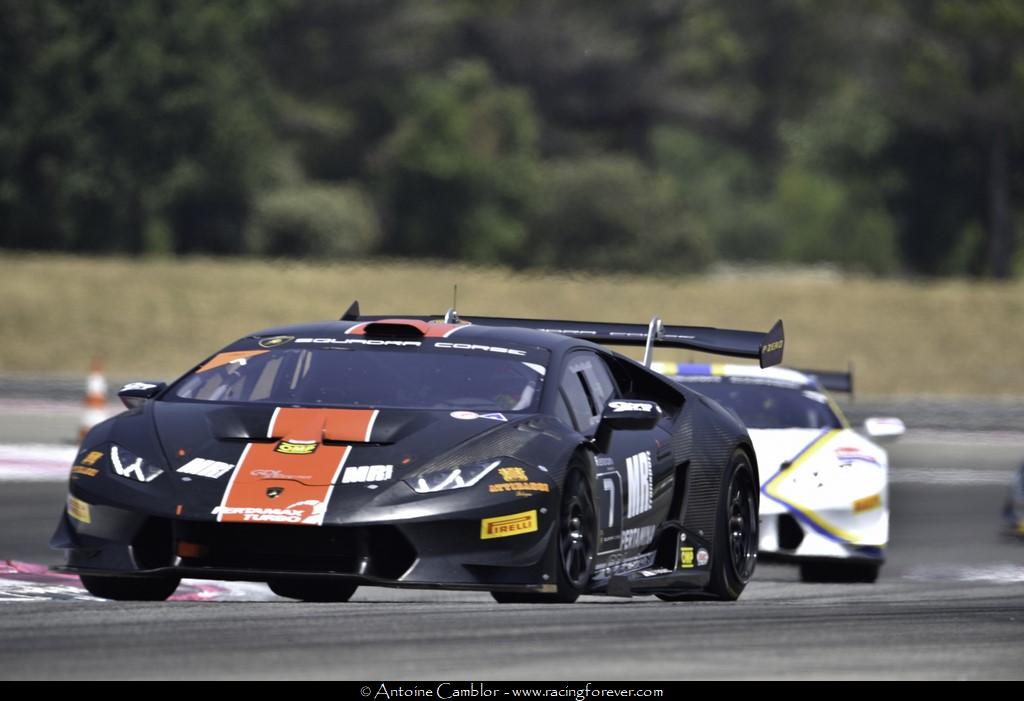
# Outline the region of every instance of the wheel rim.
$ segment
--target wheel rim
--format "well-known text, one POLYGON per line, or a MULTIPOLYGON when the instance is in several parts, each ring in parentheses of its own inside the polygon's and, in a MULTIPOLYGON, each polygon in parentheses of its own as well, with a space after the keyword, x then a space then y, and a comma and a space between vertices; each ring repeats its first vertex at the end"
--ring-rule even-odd
POLYGON ((593 535, 591 526, 593 522, 593 506, 578 490, 579 481, 574 481, 571 492, 567 495, 563 507, 560 528, 560 553, 564 575, 570 584, 577 589, 582 589, 587 581, 593 556, 593 535))
POLYGON ((758 529, 756 503, 749 476, 745 470, 739 469, 734 473, 729 490, 729 519, 728 523, 730 560, 736 577, 742 581, 747 581, 753 573, 757 555, 757 537, 758 529))

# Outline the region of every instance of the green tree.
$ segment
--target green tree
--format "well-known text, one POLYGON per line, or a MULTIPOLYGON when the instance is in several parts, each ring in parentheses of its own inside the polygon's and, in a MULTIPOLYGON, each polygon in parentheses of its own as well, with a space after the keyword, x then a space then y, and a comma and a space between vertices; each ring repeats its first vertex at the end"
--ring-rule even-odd
POLYGON ((1024 4, 1007 0, 918 0, 902 3, 878 3, 870 15, 875 64, 874 76, 877 92, 898 122, 905 145, 896 146, 889 157, 900 163, 910 182, 900 204, 915 216, 905 224, 905 255, 923 260, 934 272, 948 271, 948 261, 960 259, 977 270, 1001 278, 1009 277, 1019 240, 1013 221, 1016 215, 1013 201, 1024 192, 1024 181, 1011 165, 1024 159, 1024 4), (982 239, 974 235, 980 228, 987 232, 982 239), (964 253, 974 243, 976 251, 964 253))
POLYGON ((3 23, 0 90, 11 109, 0 112, 0 244, 9 247, 103 251, 191 251, 238 252, 246 247, 243 232, 252 192, 260 183, 272 141, 265 81, 251 47, 270 17, 273 3, 239 0, 224 2, 141 0, 123 5, 97 0, 28 3, 0 0, 3 23))
POLYGON ((425 76, 414 79, 402 100, 395 128, 373 157, 386 215, 391 220, 383 252, 410 255, 451 257, 499 264, 520 249, 525 239, 524 217, 530 209, 536 186, 536 120, 528 97, 524 91, 495 85, 487 66, 479 62, 456 62, 441 76, 425 76))
POLYGON ((575 268, 668 273, 690 272, 704 268, 711 258, 712 248, 705 234, 695 226, 687 210, 678 198, 675 185, 668 177, 656 175, 635 158, 625 156, 601 156, 588 158, 555 160, 545 164, 542 172, 539 202, 530 224, 530 239, 523 251, 529 253, 520 262, 566 269, 575 268))

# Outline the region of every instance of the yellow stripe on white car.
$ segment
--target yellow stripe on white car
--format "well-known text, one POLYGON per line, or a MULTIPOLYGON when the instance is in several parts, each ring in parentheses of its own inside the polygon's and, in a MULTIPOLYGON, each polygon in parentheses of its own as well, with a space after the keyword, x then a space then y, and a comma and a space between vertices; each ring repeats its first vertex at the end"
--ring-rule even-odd
POLYGON ((798 455, 793 461, 788 468, 781 470, 765 485, 764 490, 769 496, 801 514, 823 530, 837 538, 852 544, 857 544, 861 543, 861 538, 827 521, 808 507, 798 504, 782 493, 786 481, 795 479, 806 469, 811 469, 812 457, 842 433, 841 429, 835 429, 824 433, 798 455))

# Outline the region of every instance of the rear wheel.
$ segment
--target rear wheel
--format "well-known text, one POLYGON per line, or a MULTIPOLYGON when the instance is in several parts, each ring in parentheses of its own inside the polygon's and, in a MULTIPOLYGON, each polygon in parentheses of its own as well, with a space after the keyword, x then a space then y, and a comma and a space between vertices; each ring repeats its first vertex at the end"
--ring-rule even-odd
POLYGON ((801 563, 800 568, 801 580, 805 582, 824 583, 873 583, 878 579, 881 563, 869 562, 854 562, 838 561, 834 562, 816 561, 801 563))
POLYGON ((126 601, 163 601, 170 597, 176 590, 180 582, 180 578, 156 578, 80 575, 80 580, 87 591, 94 596, 111 600, 126 601))
POLYGON ((591 576, 596 552, 597 532, 597 518, 592 495, 586 478, 580 469, 571 469, 565 483, 559 515, 558 548, 558 569, 556 578, 558 589, 557 593, 509 592, 492 592, 492 596, 498 603, 573 603, 585 589, 591 576))
POLYGON ((347 602, 357 590, 358 585, 327 579, 291 579, 283 578, 268 581, 268 585, 272 592, 280 596, 310 602, 347 602))
POLYGON ((700 592, 686 592, 678 594, 658 594, 659 599, 669 601, 679 601, 716 599, 731 602, 738 598, 753 575, 757 559, 759 523, 758 518, 757 493, 753 470, 748 455, 741 449, 737 449, 733 454, 725 474, 726 489, 720 493, 716 522, 716 529, 712 550, 710 583, 700 592))

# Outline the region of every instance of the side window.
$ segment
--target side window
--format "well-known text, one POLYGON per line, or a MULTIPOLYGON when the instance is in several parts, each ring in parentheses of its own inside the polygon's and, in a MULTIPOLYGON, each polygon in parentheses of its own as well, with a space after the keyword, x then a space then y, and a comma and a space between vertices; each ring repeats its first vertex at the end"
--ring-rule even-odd
POLYGON ((595 422, 588 394, 582 382, 582 373, 577 373, 567 369, 560 386, 561 392, 566 401, 574 423, 578 430, 583 433, 589 433, 595 422))
POLYGON ((557 418, 570 427, 575 427, 574 421, 564 394, 565 393, 559 392, 556 402, 555 412, 557 418))
POLYGON ((606 402, 615 392, 615 385, 609 372, 602 359, 590 352, 578 352, 570 355, 560 383, 560 388, 577 427, 584 434, 591 434, 598 424, 606 402))
POLYGON ((586 381, 590 388, 596 408, 596 415, 600 417, 608 400, 617 394, 614 380, 604 360, 597 356, 593 356, 593 361, 589 369, 585 370, 586 381))

